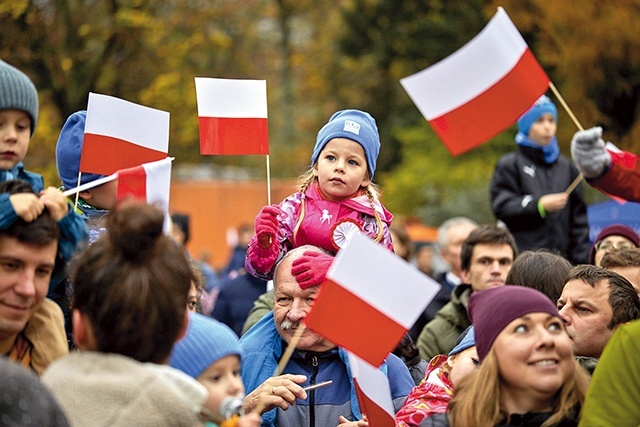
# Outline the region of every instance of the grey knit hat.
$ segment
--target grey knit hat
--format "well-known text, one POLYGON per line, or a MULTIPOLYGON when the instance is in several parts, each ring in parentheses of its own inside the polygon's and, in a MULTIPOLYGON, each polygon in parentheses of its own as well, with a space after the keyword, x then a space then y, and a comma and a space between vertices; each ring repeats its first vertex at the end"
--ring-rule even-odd
POLYGON ((36 126, 38 116, 38 95, 35 85, 25 73, 0 59, 0 110, 9 109, 22 110, 29 114, 31 118, 31 134, 32 136, 36 126))

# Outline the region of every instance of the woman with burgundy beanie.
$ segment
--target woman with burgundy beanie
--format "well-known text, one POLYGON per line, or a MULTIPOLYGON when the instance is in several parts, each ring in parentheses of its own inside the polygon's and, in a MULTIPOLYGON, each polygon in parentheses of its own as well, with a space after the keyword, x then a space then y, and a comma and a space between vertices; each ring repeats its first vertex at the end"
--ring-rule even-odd
POLYGON ((613 224, 603 228, 594 241, 589 254, 589 263, 594 265, 599 266, 604 255, 611 250, 616 249, 626 249, 640 246, 640 236, 631 228, 622 224, 613 224))
POLYGON ((469 316, 474 325, 476 346, 481 365, 461 381, 449 405, 447 414, 438 414, 426 420, 421 426, 467 426, 472 427, 509 426, 577 426, 579 413, 588 387, 589 376, 574 360, 571 341, 555 306, 543 293, 531 288, 512 285, 506 285, 473 293, 468 306, 469 316))

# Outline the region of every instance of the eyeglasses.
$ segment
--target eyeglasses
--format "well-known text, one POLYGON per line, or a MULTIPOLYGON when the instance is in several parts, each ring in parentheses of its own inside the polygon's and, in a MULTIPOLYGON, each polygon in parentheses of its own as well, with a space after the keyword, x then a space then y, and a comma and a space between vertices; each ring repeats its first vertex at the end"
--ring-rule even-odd
POLYGON ((634 248, 636 246, 631 243, 624 242, 620 242, 616 245, 615 245, 610 242, 599 242, 596 246, 596 250, 599 250, 610 251, 614 249, 623 250, 634 248))

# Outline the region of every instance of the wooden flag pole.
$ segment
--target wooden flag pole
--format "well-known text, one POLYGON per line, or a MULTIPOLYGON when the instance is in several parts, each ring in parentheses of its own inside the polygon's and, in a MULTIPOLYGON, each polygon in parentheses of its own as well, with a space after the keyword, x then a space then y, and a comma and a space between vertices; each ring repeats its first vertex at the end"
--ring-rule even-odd
POLYGON ((306 325, 304 323, 300 323, 294 335, 290 341, 287 347, 280 360, 275 372, 273 376, 278 376, 282 373, 292 354, 296 347, 299 340, 306 329, 306 325))
MULTIPOLYGON (((569 115, 577 127, 580 131, 584 131, 583 127, 567 104, 562 96, 553 83, 550 80, 549 84, 550 88, 561 104, 565 110, 569 115)), ((568 196, 578 185, 582 181, 583 177, 582 173, 580 173, 569 186, 565 191, 568 196)))
MULTIPOLYGON (((306 325, 304 323, 300 323, 294 335, 290 341, 282 356, 276 369, 272 377, 275 377, 281 375, 300 339, 302 335, 306 329, 306 325)), ((262 411, 266 405, 266 398, 262 398, 258 403, 252 411, 260 416, 262 411)))
POLYGON ((270 165, 269 154, 266 154, 266 165, 267 183, 267 187, 268 205, 271 205, 271 192, 270 171, 270 165))

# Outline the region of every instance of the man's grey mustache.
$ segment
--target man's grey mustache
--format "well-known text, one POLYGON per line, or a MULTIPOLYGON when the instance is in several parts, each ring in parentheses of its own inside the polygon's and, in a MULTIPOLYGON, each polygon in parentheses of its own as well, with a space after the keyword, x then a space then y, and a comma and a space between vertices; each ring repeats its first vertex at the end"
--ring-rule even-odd
POLYGON ((299 322, 293 322, 287 319, 284 319, 281 323, 280 325, 280 329, 284 331, 285 330, 293 329, 297 329, 299 325, 299 322))

